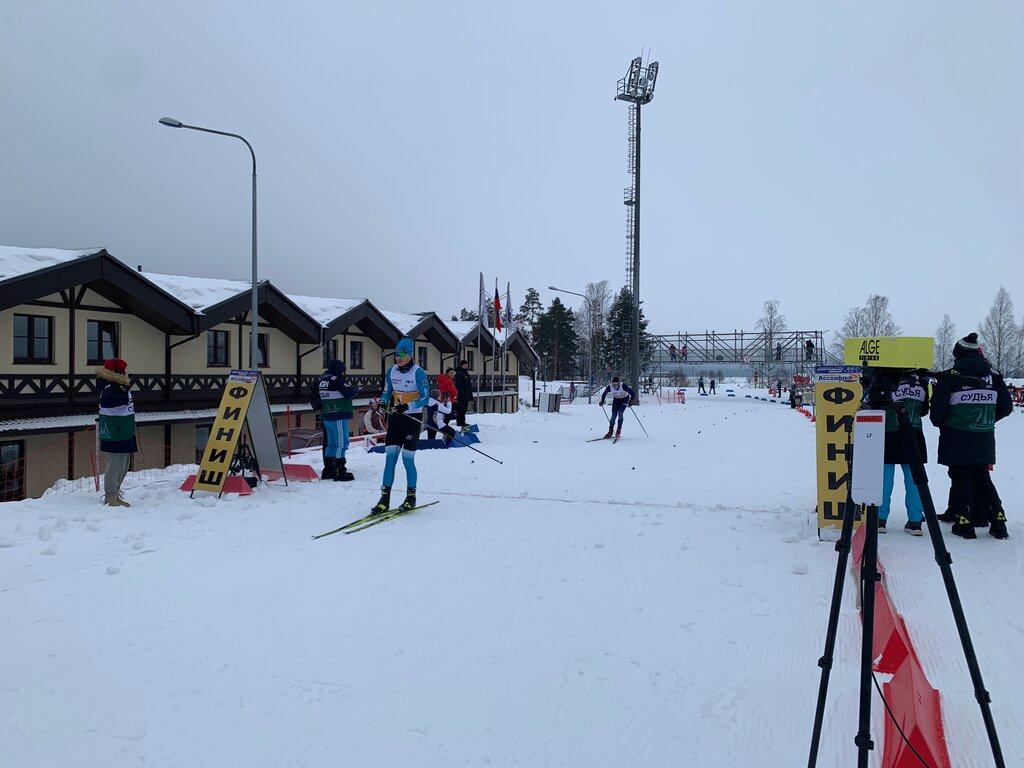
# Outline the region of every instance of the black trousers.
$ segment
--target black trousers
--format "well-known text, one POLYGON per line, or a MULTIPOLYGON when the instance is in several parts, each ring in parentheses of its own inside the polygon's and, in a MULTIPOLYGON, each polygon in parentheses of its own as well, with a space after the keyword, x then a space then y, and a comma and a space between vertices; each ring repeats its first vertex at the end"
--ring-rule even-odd
POLYGON ((990 522, 995 517, 995 513, 1002 510, 1001 500, 991 478, 991 474, 987 464, 948 466, 948 475, 951 481, 949 502, 951 512, 971 520, 972 524, 982 524, 990 522))
POLYGON ((453 409, 457 425, 460 427, 466 426, 466 413, 468 406, 468 401, 456 400, 453 404, 453 409))

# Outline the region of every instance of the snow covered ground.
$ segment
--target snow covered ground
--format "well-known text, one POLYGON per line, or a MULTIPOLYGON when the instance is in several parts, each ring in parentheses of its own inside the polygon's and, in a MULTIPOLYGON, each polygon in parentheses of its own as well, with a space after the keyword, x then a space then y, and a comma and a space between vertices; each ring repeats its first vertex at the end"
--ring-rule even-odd
MULTIPOLYGON (((439 505, 355 534, 309 538, 361 515, 377 499, 383 456, 351 450, 352 483, 270 483, 250 497, 194 498, 177 490, 184 473, 128 478, 129 509, 105 508, 93 493, 76 493, 0 506, 0 766, 102 768, 137 766, 432 766, 641 766, 799 766, 807 761, 836 556, 832 542, 819 542, 815 522, 814 425, 783 405, 749 399, 693 396, 686 405, 645 403, 627 418, 620 443, 583 442, 606 429, 600 407, 578 399, 558 413, 478 416, 482 449, 505 462, 500 465, 466 449, 421 452, 419 498, 439 505)), ((1008 766, 1024 764, 1024 667, 1018 662, 1024 634, 1022 574, 1024 417, 1017 413, 998 425, 999 461, 994 477, 1006 503, 1010 540, 946 538, 1008 766)), ((880 546, 895 607, 905 616, 930 681, 941 690, 952 764, 968 768, 993 764, 979 711, 929 539, 906 536, 899 484, 890 527, 880 546)), ((847 579, 819 766, 851 765, 855 759, 860 633, 853 579, 847 579)), ((943 471, 931 464, 931 489, 942 512, 949 484, 943 471)), ((883 712, 875 696, 873 766, 881 759, 883 712)), ((401 466, 395 492, 405 489, 401 466)), ((927 427, 932 454, 937 435, 927 427)))

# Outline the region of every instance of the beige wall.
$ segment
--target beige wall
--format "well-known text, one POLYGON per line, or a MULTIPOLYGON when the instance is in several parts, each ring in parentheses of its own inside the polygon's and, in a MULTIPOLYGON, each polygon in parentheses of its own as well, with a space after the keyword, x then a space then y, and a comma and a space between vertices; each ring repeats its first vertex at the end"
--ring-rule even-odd
POLYGON ((25 474, 25 491, 27 497, 38 497, 58 479, 66 477, 67 467, 67 433, 53 433, 48 434, 23 437, 25 448, 26 469, 25 474))
MULTIPOLYGON (((379 375, 381 372, 382 348, 365 336, 358 332, 347 332, 333 337, 337 342, 339 359, 346 361, 347 371, 350 375, 379 375), (362 341, 362 367, 353 367, 350 357, 350 341, 362 341)), ((311 360, 308 364, 304 362, 303 369, 304 374, 311 374, 323 371, 323 356, 321 352, 307 356, 306 360, 311 360)))

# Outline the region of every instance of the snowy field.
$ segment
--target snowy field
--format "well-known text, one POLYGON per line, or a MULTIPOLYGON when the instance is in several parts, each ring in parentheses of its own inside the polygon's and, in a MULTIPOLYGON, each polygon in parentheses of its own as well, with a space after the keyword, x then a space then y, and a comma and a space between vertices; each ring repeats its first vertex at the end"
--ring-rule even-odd
MULTIPOLYGON (((131 509, 104 508, 97 493, 76 493, 0 506, 0 766, 97 768, 230 766, 347 767, 780 767, 806 765, 837 554, 832 543, 819 541, 815 521, 814 424, 786 406, 738 397, 694 397, 687 404, 659 404, 648 395, 634 413, 627 414, 622 441, 585 443, 607 427, 600 408, 580 398, 557 413, 478 416, 482 449, 505 462, 500 465, 466 449, 424 451, 418 455, 419 499, 440 504, 352 535, 309 538, 363 514, 376 500, 384 457, 356 448, 348 455, 355 482, 263 484, 252 497, 194 498, 178 490, 183 473, 127 480, 131 509)), ((943 528, 1008 766, 1024 765, 1024 577, 1022 573, 1024 417, 1019 412, 999 424, 995 481, 1005 501, 1011 539, 962 541, 943 528)), ((931 683, 942 691, 950 758, 958 768, 993 765, 984 728, 929 539, 906 536, 899 479, 889 529, 879 544, 895 608, 904 614, 931 683)), ((819 766, 855 764, 860 628, 853 579, 847 579, 819 766)), ((941 513, 949 486, 944 471, 930 464, 931 490, 941 513)), ((874 767, 882 754, 883 707, 873 700, 874 767)), ((932 457, 938 436, 926 427, 932 457)), ((405 489, 399 465, 396 497, 405 489)))

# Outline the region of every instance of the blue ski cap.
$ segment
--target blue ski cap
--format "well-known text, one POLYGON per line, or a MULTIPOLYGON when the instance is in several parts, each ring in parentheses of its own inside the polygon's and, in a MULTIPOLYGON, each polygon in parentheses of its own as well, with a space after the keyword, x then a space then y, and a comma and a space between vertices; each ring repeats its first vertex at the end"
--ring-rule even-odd
POLYGON ((328 362, 327 369, 329 372, 337 376, 343 375, 346 371, 346 366, 344 362, 340 360, 335 359, 328 362))
POLYGON ((399 342, 395 349, 396 353, 400 353, 404 355, 413 355, 414 351, 414 346, 413 341, 407 338, 402 338, 399 342))

